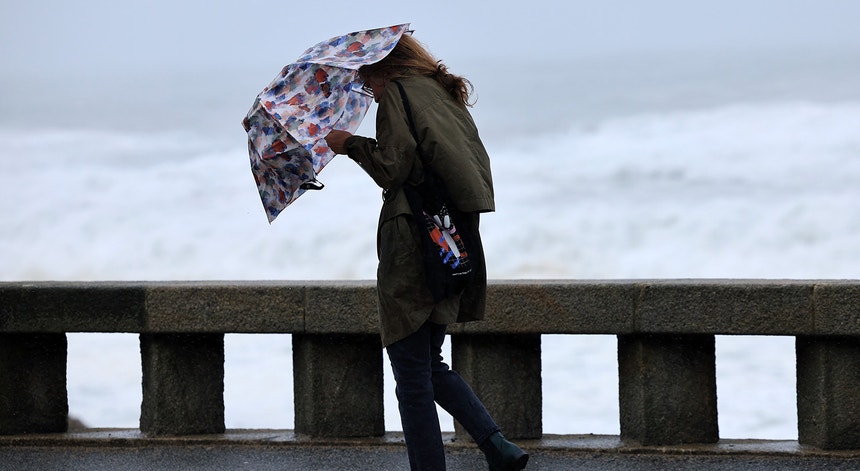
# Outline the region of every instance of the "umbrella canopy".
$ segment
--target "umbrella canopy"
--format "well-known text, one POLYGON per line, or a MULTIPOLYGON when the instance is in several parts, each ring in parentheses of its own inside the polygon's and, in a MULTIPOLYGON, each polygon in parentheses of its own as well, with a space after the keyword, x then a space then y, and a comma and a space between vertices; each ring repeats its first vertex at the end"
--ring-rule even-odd
POLYGON ((323 138, 332 130, 343 130, 354 134, 372 102, 372 98, 361 90, 362 83, 357 71, 361 66, 378 62, 391 51, 408 28, 409 23, 382 28, 355 32, 329 39, 310 48, 295 62, 284 67, 278 75, 256 98, 243 123, 247 134, 252 173, 270 224, 282 210, 307 190, 323 188, 315 177, 335 155, 323 138))

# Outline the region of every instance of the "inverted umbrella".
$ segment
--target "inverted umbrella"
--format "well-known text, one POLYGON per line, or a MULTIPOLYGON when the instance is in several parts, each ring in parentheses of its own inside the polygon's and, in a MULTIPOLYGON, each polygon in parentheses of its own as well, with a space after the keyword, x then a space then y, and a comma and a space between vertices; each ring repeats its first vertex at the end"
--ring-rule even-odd
POLYGON ((323 139, 331 130, 343 130, 354 134, 372 102, 372 97, 361 91, 362 84, 357 71, 361 66, 380 61, 392 50, 408 27, 408 23, 389 27, 355 32, 329 39, 310 48, 295 62, 284 67, 278 75, 256 98, 243 123, 247 134, 252 173, 270 224, 282 210, 307 190, 323 188, 315 177, 335 155, 323 139))

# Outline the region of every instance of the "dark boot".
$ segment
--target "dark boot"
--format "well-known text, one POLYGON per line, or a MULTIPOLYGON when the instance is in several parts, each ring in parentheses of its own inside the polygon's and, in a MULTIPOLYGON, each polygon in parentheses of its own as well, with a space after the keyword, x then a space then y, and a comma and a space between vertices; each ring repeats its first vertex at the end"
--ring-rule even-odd
POLYGON ((524 469, 530 456, 513 443, 505 439, 501 432, 496 432, 480 444, 479 447, 484 453, 488 462, 490 471, 518 471, 524 469))

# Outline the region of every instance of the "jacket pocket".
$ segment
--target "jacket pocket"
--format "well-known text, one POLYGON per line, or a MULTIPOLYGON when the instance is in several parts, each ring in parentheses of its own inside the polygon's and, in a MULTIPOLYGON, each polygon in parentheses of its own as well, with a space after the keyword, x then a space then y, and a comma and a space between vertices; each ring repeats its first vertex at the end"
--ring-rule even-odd
POLYGON ((377 274, 377 281, 381 296, 415 305, 421 305, 432 302, 425 284, 421 253, 419 249, 418 232, 411 214, 402 214, 391 218, 381 223, 378 234, 378 244, 379 264, 377 274))

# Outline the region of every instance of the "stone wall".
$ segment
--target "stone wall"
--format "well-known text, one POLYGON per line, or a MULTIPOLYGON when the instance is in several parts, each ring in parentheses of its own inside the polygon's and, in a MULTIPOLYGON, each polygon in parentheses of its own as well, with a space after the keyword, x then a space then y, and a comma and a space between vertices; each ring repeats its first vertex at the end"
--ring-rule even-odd
MULTIPOLYGON (((487 321, 451 326, 453 366, 468 380, 510 438, 541 437, 541 334, 612 334, 618 337, 620 430, 623 441, 648 446, 718 442, 714 335, 776 335, 796 337, 799 443, 823 449, 860 449, 860 293, 860 281, 802 280, 639 280, 593 281, 493 281, 489 287, 487 321), (503 369, 495 367, 501 362, 513 366, 503 369)), ((382 390, 382 351, 378 335, 374 282, 224 282, 0 283, 0 434, 65 432, 67 408, 66 381, 66 332, 131 332, 140 334, 143 389, 140 430, 148 435, 220 434, 224 432, 223 371, 225 333, 292 333, 293 340, 296 435, 312 438, 378 436, 384 433, 382 390)))

